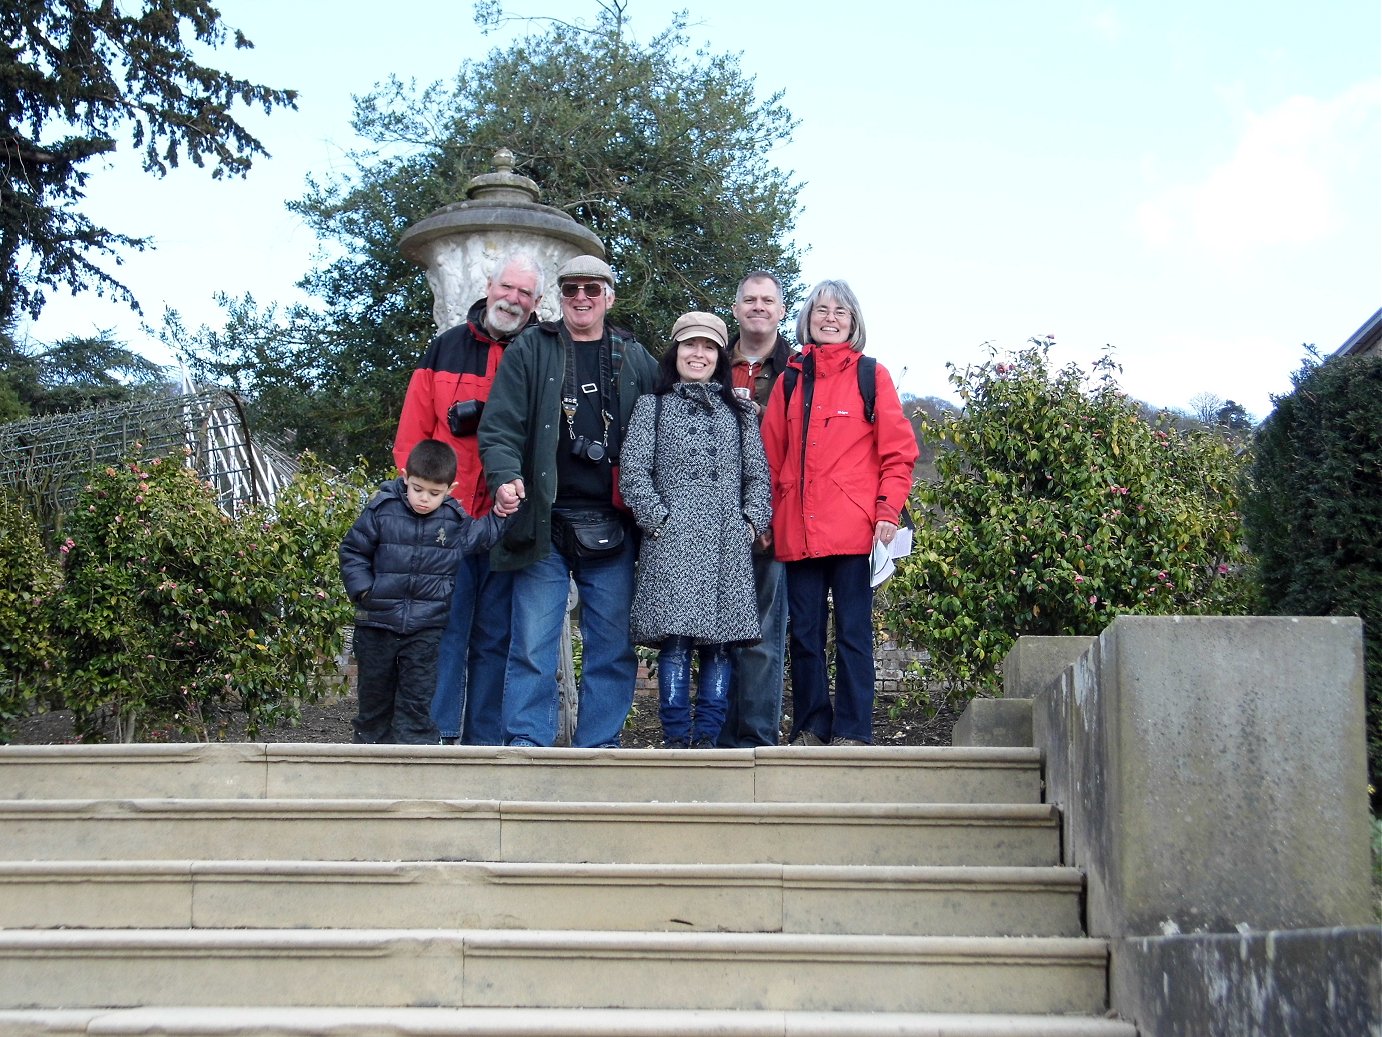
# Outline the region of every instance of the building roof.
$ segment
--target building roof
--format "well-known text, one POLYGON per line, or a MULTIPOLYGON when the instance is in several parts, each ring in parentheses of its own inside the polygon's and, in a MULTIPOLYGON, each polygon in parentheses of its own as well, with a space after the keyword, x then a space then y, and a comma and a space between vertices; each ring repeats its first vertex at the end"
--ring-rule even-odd
POLYGON ((1380 308, 1358 328, 1342 346, 1331 355, 1329 359, 1366 354, 1379 348, 1379 343, 1382 343, 1382 308, 1380 308))

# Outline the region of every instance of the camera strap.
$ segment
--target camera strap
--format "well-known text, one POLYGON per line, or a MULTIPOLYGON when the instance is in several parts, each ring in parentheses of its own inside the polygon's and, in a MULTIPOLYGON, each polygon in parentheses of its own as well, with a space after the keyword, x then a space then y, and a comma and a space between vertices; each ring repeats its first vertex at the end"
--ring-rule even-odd
MULTIPOLYGON (((587 382, 579 386, 580 393, 587 397, 598 396, 598 411, 601 417, 603 429, 602 444, 608 453, 610 427, 613 420, 610 402, 613 379, 608 330, 597 344, 599 363, 599 384, 587 382)), ((581 397, 577 395, 577 378, 575 345, 564 323, 560 327, 559 334, 567 352, 562 393, 562 409, 566 422, 569 437, 573 442, 577 439, 574 423, 581 397)))

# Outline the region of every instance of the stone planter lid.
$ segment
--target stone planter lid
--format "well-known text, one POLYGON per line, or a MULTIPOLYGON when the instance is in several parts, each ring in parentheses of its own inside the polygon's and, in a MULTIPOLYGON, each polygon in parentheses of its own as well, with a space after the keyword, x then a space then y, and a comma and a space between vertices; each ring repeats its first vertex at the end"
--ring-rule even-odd
POLYGON ((533 180, 513 171, 514 155, 508 148, 501 148, 493 157, 494 172, 474 176, 466 187, 466 200, 449 204, 433 212, 406 230, 400 238, 400 250, 406 259, 427 266, 430 257, 424 246, 440 238, 470 234, 507 231, 560 240, 575 246, 582 254, 606 255, 599 237, 562 210, 539 203, 540 189, 533 180))

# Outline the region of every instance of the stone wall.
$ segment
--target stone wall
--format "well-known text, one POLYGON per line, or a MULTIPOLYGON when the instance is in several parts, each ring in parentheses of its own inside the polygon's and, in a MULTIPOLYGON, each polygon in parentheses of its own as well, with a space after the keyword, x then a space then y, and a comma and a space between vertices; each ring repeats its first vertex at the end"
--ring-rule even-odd
MULTIPOLYGON (((1364 731, 1362 627, 1358 619, 1341 617, 1120 617, 1096 639, 1022 638, 1005 661, 1007 705, 1031 710, 1032 742, 1044 752, 1048 801, 1060 806, 1066 862, 1085 871, 1088 933, 1110 940, 1110 1006, 1148 1037, 1198 1033, 1268 1037, 1326 1034, 1382 1036, 1382 930, 1372 922, 1364 731)), ((956 730, 957 744, 995 744, 977 701, 956 730)))

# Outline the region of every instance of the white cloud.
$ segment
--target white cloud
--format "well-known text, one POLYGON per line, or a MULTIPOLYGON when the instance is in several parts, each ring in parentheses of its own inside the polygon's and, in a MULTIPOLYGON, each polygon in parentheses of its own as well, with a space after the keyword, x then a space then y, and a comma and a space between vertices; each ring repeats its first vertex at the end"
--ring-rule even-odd
POLYGON ((1160 248, 1195 248, 1218 260, 1236 260, 1268 247, 1304 245, 1330 237, 1347 219, 1339 204, 1340 184, 1374 148, 1359 148, 1359 142, 1378 139, 1379 82, 1361 84, 1330 100, 1296 96, 1262 115, 1248 113, 1241 137, 1230 159, 1212 169, 1197 183, 1173 185, 1137 208, 1136 224, 1146 242, 1160 248))

